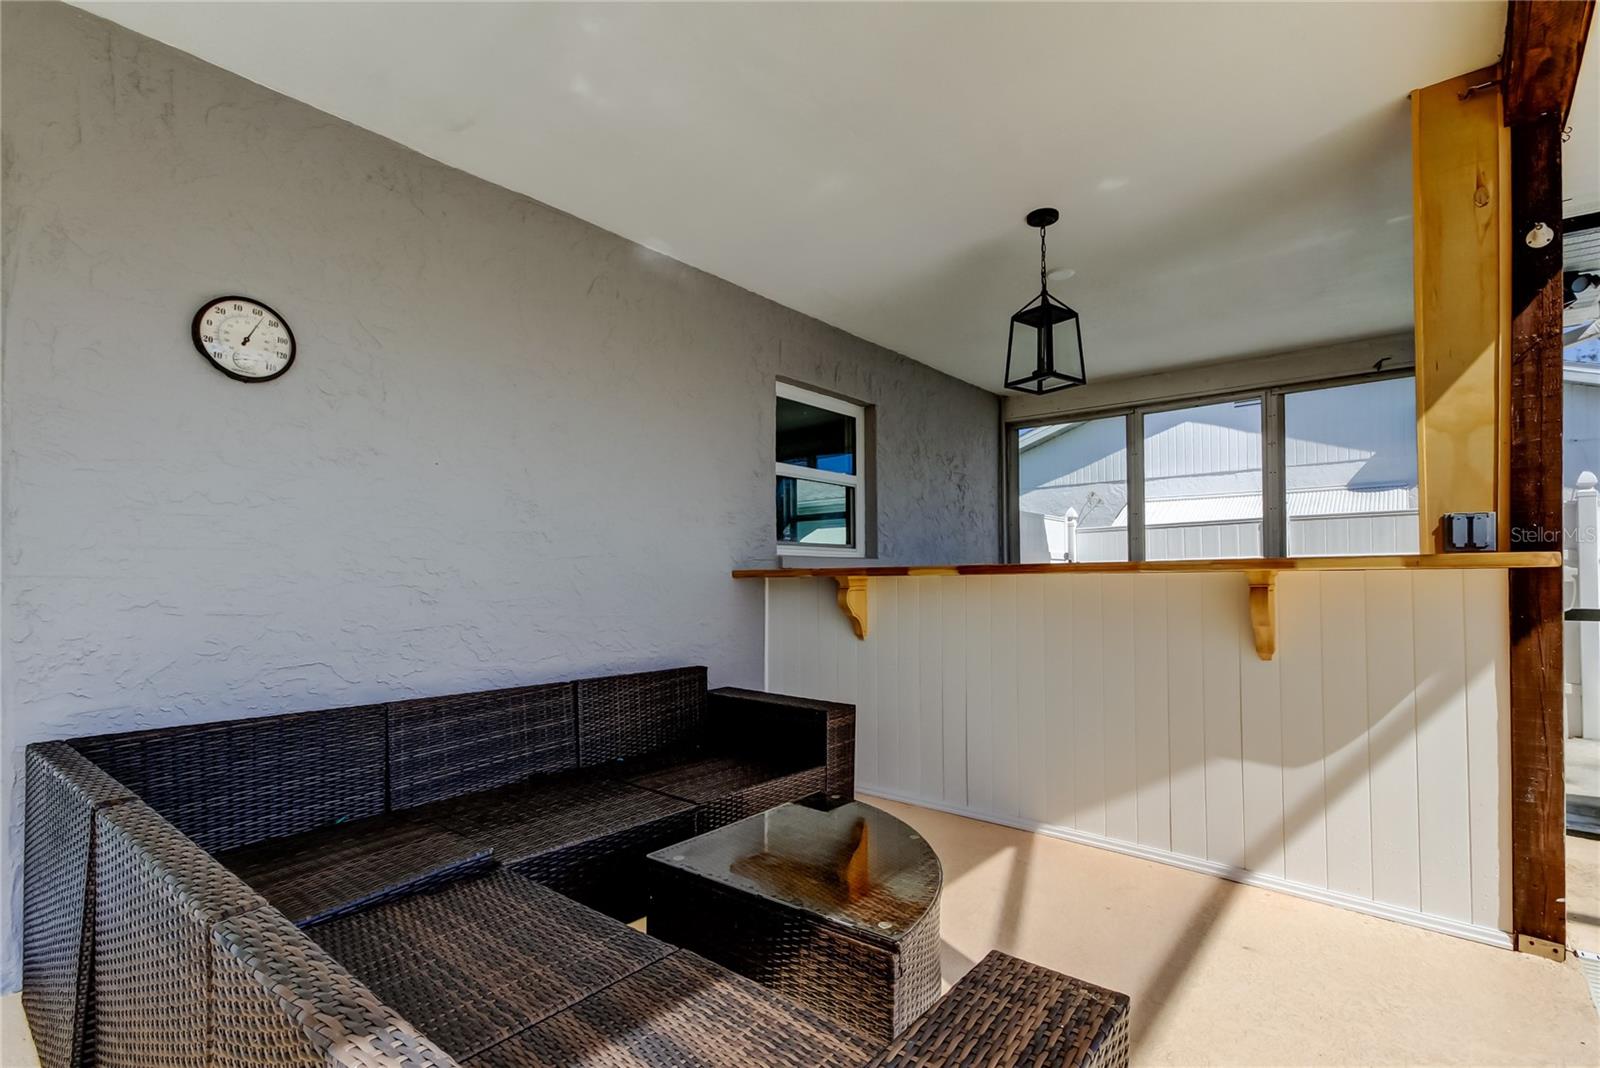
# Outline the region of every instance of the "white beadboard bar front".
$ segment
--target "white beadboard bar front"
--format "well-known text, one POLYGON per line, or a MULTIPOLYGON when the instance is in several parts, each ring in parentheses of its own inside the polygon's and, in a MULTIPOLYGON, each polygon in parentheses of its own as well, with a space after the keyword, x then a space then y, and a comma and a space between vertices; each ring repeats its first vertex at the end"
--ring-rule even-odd
POLYGON ((853 703, 857 709, 857 777, 860 791, 1102 847, 1509 948, 1507 574, 1505 570, 1285 571, 1277 577, 1278 656, 1263 661, 1253 646, 1244 583, 1230 573, 945 574, 869 577, 870 635, 857 641, 829 578, 766 578, 768 690, 853 703))

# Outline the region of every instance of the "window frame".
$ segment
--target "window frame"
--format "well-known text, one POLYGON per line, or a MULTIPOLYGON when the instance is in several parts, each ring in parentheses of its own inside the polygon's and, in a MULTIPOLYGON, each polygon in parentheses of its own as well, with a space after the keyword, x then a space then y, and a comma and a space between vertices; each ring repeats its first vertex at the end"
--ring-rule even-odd
POLYGON ((850 558, 865 557, 868 453, 866 406, 780 380, 776 382, 773 413, 776 420, 777 399, 786 399, 806 404, 852 418, 855 423, 853 475, 776 462, 776 422, 773 434, 775 478, 786 477, 847 487, 853 490, 853 528, 849 545, 823 545, 775 540, 777 556, 786 557, 808 556, 850 558))
POLYGON ((1033 427, 1120 417, 1125 420, 1127 463, 1128 557, 1130 562, 1146 562, 1145 486, 1144 467, 1144 420, 1147 415, 1213 404, 1255 400, 1262 404, 1262 486, 1263 500, 1262 559, 1287 558, 1285 397, 1292 394, 1416 376, 1415 367, 1410 365, 1359 374, 1221 391, 1037 416, 1003 423, 1005 477, 1006 561, 1019 563, 1020 504, 1018 431, 1033 427))

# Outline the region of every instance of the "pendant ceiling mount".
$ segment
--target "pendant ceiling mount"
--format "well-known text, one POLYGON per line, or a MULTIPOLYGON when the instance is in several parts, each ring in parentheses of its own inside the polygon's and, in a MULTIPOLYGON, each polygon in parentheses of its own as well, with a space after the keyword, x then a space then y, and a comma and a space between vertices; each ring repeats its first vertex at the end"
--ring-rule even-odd
POLYGON ((1045 230, 1059 220, 1058 209, 1043 207, 1030 211, 1026 217, 1027 224, 1040 231, 1040 294, 1012 315, 1009 328, 1005 382, 1006 388, 1030 394, 1042 394, 1086 384, 1079 314, 1049 293, 1047 283, 1045 230))

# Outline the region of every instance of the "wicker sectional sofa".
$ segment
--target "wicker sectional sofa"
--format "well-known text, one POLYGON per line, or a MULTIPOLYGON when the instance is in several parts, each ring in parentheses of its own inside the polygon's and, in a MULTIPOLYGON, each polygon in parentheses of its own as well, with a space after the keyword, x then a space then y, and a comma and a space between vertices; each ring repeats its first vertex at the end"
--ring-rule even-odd
POLYGON ((842 705, 728 689, 707 692, 704 668, 684 669, 37 744, 27 748, 24 1004, 45 1068, 72 1066, 438 1065, 499 1066, 633 1065, 1114 1064, 1126 1061, 1126 998, 995 953, 887 1048, 712 963, 627 926, 648 908, 640 861, 645 852, 788 801, 832 805, 852 798, 854 709, 842 705))

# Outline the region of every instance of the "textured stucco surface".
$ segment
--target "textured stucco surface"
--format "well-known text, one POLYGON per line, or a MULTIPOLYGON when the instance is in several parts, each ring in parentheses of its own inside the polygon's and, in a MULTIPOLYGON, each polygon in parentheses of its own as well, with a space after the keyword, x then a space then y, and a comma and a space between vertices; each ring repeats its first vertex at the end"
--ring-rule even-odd
POLYGON ((993 396, 96 18, 57 4, 1 4, 4 174, 3 560, 3 758, 9 810, 3 874, 11 914, 0 987, 15 989, 20 902, 20 750, 31 740, 512 684, 624 668, 707 662, 714 684, 759 685, 762 671, 762 587, 729 579, 730 566, 772 558, 772 391, 777 376, 876 404, 878 558, 898 562, 992 561, 997 551, 997 401, 993 396), (274 384, 241 385, 207 368, 188 342, 189 318, 202 301, 228 291, 256 295, 290 318, 300 347, 296 367, 274 384))

